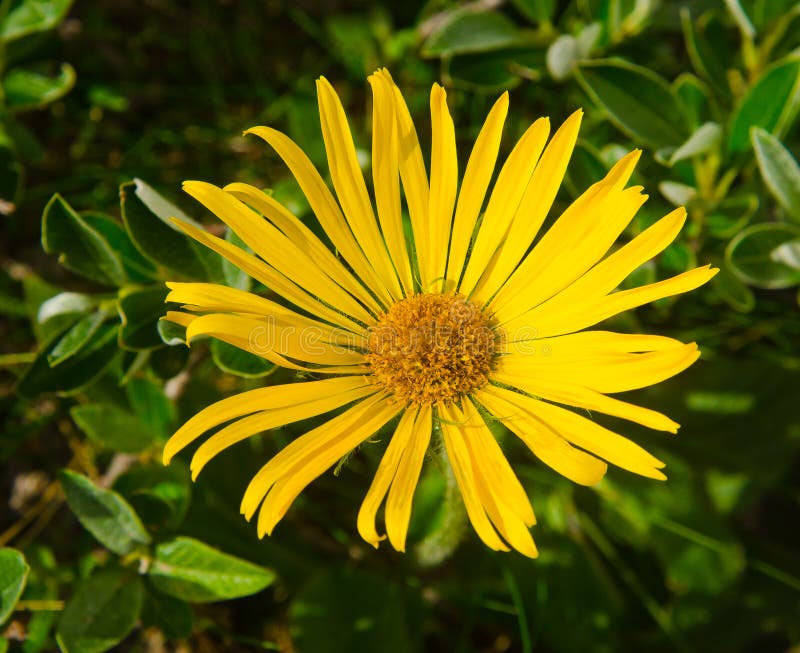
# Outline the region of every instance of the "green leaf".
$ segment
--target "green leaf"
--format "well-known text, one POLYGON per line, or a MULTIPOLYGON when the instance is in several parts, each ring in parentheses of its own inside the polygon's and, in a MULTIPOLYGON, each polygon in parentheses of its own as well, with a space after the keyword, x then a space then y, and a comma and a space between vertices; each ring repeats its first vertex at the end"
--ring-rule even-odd
POLYGON ((164 301, 168 291, 163 285, 153 287, 143 288, 126 288, 121 291, 118 304, 122 325, 120 329, 120 345, 125 348, 133 350, 141 350, 161 347, 163 343, 157 327, 160 318, 165 312, 164 301))
POLYGON ((550 23, 555 9, 556 0, 512 0, 512 4, 524 15, 532 21, 542 23, 550 23))
POLYGON ((273 372, 277 368, 274 364, 256 355, 224 342, 214 339, 211 343, 210 348, 214 362, 222 371, 245 378, 257 378, 265 376, 273 372))
POLYGON ((685 206, 691 202, 697 195, 697 190, 693 187, 681 183, 670 181, 663 181, 658 184, 659 190, 664 197, 675 206, 685 206))
POLYGON ((171 640, 185 638, 191 634, 193 619, 192 611, 188 603, 158 591, 148 585, 146 589, 142 615, 144 625, 157 627, 171 640))
POLYGON ((49 360, 52 353, 58 345, 64 332, 60 332, 39 351, 34 361, 21 378, 16 389, 19 394, 27 398, 33 398, 43 393, 52 392, 69 393, 79 390, 101 375, 112 361, 118 350, 116 335, 118 328, 116 324, 104 324, 100 328, 78 354, 72 356, 55 367, 51 366, 49 360))
POLYGON ((421 649, 418 635, 410 626, 402 590, 397 584, 383 577, 374 576, 358 570, 340 569, 318 575, 296 594, 290 608, 289 617, 298 651, 325 651, 329 653, 350 653, 354 651, 380 651, 384 653, 408 653, 421 649), (336 632, 336 637, 331 637, 330 632, 336 632))
POLYGON ((800 284, 800 228, 794 225, 772 224, 759 224, 748 227, 738 234, 729 244, 726 250, 726 260, 734 273, 747 284, 765 288, 785 288, 800 284))
POLYGON ((174 218, 199 226, 174 205, 164 198, 151 187, 141 180, 136 180, 123 184, 120 189, 122 215, 130 238, 142 254, 156 263, 184 277, 203 280, 216 280, 222 277, 220 257, 195 242, 180 231, 169 219, 174 218))
POLYGON ((777 138, 760 128, 754 128, 751 133, 751 137, 759 168, 765 184, 782 208, 796 221, 800 221, 800 166, 788 150, 777 138))
POLYGON ((422 47, 422 55, 426 57, 452 56, 458 54, 485 52, 522 45, 522 36, 512 21, 502 14, 491 11, 481 12, 469 11, 454 12, 452 17, 428 37, 422 47))
POLYGON ((181 525, 189 507, 191 496, 191 481, 188 466, 176 461, 166 467, 159 461, 152 464, 141 464, 133 467, 118 478, 114 485, 114 489, 125 497, 135 508, 141 518, 151 530, 164 528, 173 530, 181 525))
POLYGON ((734 48, 730 45, 727 26, 722 24, 713 13, 709 12, 697 19, 693 18, 688 8, 684 7, 681 10, 681 22, 688 54, 693 66, 698 73, 702 77, 724 95, 730 94, 727 79, 727 66, 724 57, 725 53, 732 52, 734 48))
POLYGON ((48 356, 48 360, 53 367, 62 363, 78 353, 82 348, 88 344, 107 318, 108 314, 102 310, 98 310, 83 317, 74 324, 58 342, 48 356))
POLYGON ((110 550, 119 555, 126 555, 135 549, 140 544, 149 544, 151 540, 132 507, 116 492, 96 487, 88 478, 68 470, 62 470, 60 477, 68 505, 81 523, 94 537, 110 550))
POLYGON ((38 309, 36 318, 39 323, 43 323, 57 316, 72 314, 81 314, 87 311, 96 304, 96 299, 88 295, 72 292, 62 292, 42 302, 38 309))
POLYGON ((620 129, 633 138, 655 147, 678 146, 690 135, 683 107, 677 94, 665 80, 648 69, 620 60, 607 59, 582 63, 576 73, 578 81, 594 102, 606 110, 610 118, 620 129))
POLYGON ((104 569, 93 574, 79 585, 68 601, 57 627, 56 636, 61 650, 65 653, 100 653, 110 650, 123 640, 133 629, 141 614, 144 590, 141 578, 124 570, 104 569))
POLYGON ((53 28, 61 22, 72 4, 72 0, 23 0, 16 3, 0 22, 0 40, 8 42, 33 33, 49 30, 53 28))
POLYGON ((683 73, 673 82, 673 86, 680 99, 688 118, 690 127, 695 130, 705 122, 709 122, 710 110, 710 90, 704 82, 690 73, 683 73))
POLYGON ((450 61, 448 69, 448 74, 459 87, 479 90, 484 92, 508 90, 518 85, 521 81, 519 75, 514 71, 515 65, 513 59, 514 53, 507 51, 500 51, 483 54, 467 54, 457 56, 450 61))
POLYGON ((745 152, 750 146, 750 132, 753 127, 759 127, 772 134, 779 136, 790 125, 800 108, 800 58, 790 58, 770 66, 747 92, 732 115, 729 130, 728 148, 731 153, 745 152))
POLYGON ((103 447, 115 451, 130 453, 137 453, 143 451, 154 443, 156 434, 145 426, 136 416, 111 404, 85 404, 72 407, 70 411, 71 416, 81 430, 90 440, 103 447))
POLYGON ((196 603, 210 602, 241 597, 259 592, 274 581, 275 575, 272 571, 235 557, 223 553, 197 540, 183 536, 157 545, 153 563, 148 572, 153 585, 159 590, 174 597, 196 603))
POLYGON ((580 54, 577 39, 571 35, 565 34, 560 36, 548 47, 546 60, 548 71, 553 78, 558 81, 562 81, 571 76, 580 58, 580 54))
POLYGON ((42 220, 42 245, 45 252, 58 255, 61 265, 87 278, 102 284, 112 286, 119 286, 125 283, 126 278, 122 264, 106 240, 77 213, 73 210, 61 196, 56 193, 45 207, 42 220))
POLYGON ((169 435, 174 423, 175 417, 174 405, 165 395, 163 387, 145 378, 132 378, 125 386, 126 394, 133 413, 153 433, 160 439, 164 439, 169 435))
POLYGON ((127 274, 129 280, 133 282, 145 282, 154 280, 157 276, 157 270, 155 265, 140 253, 125 230, 123 224, 116 219, 108 215, 95 212, 84 212, 80 214, 87 223, 104 237, 120 260, 127 274))
POLYGON ((62 97, 73 88, 76 78, 76 74, 74 68, 68 64, 63 63, 58 77, 50 77, 33 71, 17 68, 10 70, 3 79, 2 84, 6 99, 7 108, 12 111, 21 111, 43 107, 62 97))
POLYGON ((755 306, 755 297, 753 291, 739 279, 736 275, 732 273, 727 265, 724 264, 720 266, 720 271, 711 281, 712 286, 724 301, 735 310, 744 313, 752 311, 755 306))
POLYGON ((24 589, 30 568, 26 563, 23 554, 13 548, 1 548, 0 553, 0 626, 8 619, 12 612, 24 589))
POLYGON ((722 136, 722 129, 717 123, 711 122, 706 122, 701 126, 680 146, 674 151, 669 161, 670 165, 673 166, 680 161, 713 151, 719 146, 722 136))

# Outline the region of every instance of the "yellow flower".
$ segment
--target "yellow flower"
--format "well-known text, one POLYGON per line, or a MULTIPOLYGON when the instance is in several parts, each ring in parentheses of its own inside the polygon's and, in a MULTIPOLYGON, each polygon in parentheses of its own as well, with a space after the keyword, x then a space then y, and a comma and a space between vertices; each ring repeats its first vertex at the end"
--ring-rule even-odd
POLYGON ((591 485, 601 480, 609 463, 643 476, 663 480, 662 463, 639 446, 565 406, 612 415, 673 434, 679 426, 663 414, 607 396, 655 384, 682 371, 699 357, 697 346, 658 336, 582 331, 622 311, 697 288, 717 272, 708 265, 650 285, 614 292, 627 275, 663 250, 679 234, 686 212, 680 207, 611 254, 607 253, 646 199, 640 186, 626 187, 640 152, 631 152, 565 210, 548 231, 535 240, 555 198, 577 137, 582 112, 573 113, 548 140, 549 121, 542 117, 530 126, 505 160, 488 197, 508 107, 507 93, 498 98, 476 139, 459 187, 455 133, 442 86, 434 85, 430 96, 432 140, 429 177, 408 108, 388 72, 382 69, 369 78, 373 95, 372 176, 375 208, 366 187, 344 110, 332 86, 322 77, 317 84, 322 130, 335 196, 301 149, 282 133, 264 126, 248 130, 268 143, 292 171, 334 251, 273 197, 248 184, 234 183, 222 189, 204 182, 185 182, 184 189, 235 231, 256 255, 186 223, 178 223, 184 231, 243 270, 285 302, 215 284, 170 282, 168 301, 183 304, 184 312, 168 312, 167 319, 187 327, 187 342, 200 335, 215 337, 287 368, 320 375, 318 380, 264 387, 227 398, 201 411, 176 432, 164 449, 164 463, 209 430, 223 426, 200 445, 191 461, 193 477, 220 451, 255 434, 342 408, 335 417, 297 438, 264 465, 247 487, 240 509, 249 521, 258 510, 258 536, 269 535, 302 490, 349 452, 399 417, 356 521, 360 535, 376 547, 381 539, 375 517, 385 499, 385 530, 394 548, 404 551, 414 492, 433 433, 440 434, 471 523, 485 544, 495 550, 515 549, 532 558, 538 554, 529 530, 536 520, 529 500, 485 420, 499 420, 543 462, 576 483, 591 485), (412 229, 406 235, 401 204, 401 182, 412 229))

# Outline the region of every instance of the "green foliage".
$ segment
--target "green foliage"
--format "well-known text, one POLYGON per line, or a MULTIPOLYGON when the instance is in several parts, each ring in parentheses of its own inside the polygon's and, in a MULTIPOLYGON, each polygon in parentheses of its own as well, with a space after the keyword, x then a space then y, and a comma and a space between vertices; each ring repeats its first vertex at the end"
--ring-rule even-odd
POLYGON ((100 653, 111 649, 125 638, 134 627, 142 610, 143 592, 143 583, 140 578, 124 570, 106 569, 95 573, 80 583, 66 605, 57 626, 57 641, 63 653, 100 653))
POLYGON ((223 553, 195 539, 180 537, 160 544, 155 548, 155 556, 148 572, 152 585, 163 593, 176 598, 197 603, 211 602, 245 596, 261 591, 275 580, 275 574, 269 570, 223 553))
POLYGON ((791 0, 745 0, 673 3, 636 0, 513 0, 503 3, 276 3, 162 2, 146 11, 136 3, 12 0, 0 3, 0 316, 0 482, 9 495, 1 526, 0 557, 0 650, 91 652, 158 648, 233 651, 615 651, 786 651, 799 642, 800 574, 797 389, 800 385, 800 122, 800 8, 791 0), (243 181, 265 189, 319 234, 307 201, 281 161, 258 141, 238 134, 261 123, 290 133, 325 177, 329 176, 312 81, 324 73, 342 97, 368 184, 372 107, 365 75, 386 65, 405 93, 428 162, 428 92, 433 81, 444 84, 456 127, 461 172, 486 114, 501 91, 512 90, 499 163, 535 117, 550 115, 553 130, 578 107, 585 110, 580 135, 551 219, 634 147, 644 150, 633 180, 651 196, 615 246, 623 244, 680 204, 687 206, 687 224, 673 245, 631 275, 622 288, 651 283, 708 262, 722 269, 706 288, 610 319, 608 330, 663 334, 701 345, 702 361, 676 380, 620 398, 663 412, 682 424, 677 438, 591 415, 665 459, 668 482, 657 483, 614 470, 595 488, 576 487, 542 465, 500 425, 492 426, 537 511, 538 561, 487 551, 467 527, 460 497, 434 440, 414 502, 407 554, 369 547, 356 534, 355 516, 384 451, 387 435, 380 433, 303 493, 272 536, 261 540, 237 510, 247 482, 277 450, 322 421, 316 418, 250 438, 215 458, 192 484, 186 455, 166 467, 160 462, 163 443, 184 421, 213 402, 242 391, 304 378, 212 338, 185 346, 185 328, 163 320, 167 281, 220 283, 277 298, 271 291, 186 236, 174 220, 203 227, 241 247, 244 242, 180 193, 180 180, 243 181))
POLYGON ((99 488, 84 476, 65 469, 61 475, 61 484, 69 507, 84 527, 99 541, 110 550, 119 555, 129 554, 139 545, 147 545, 151 538, 145 530, 133 508, 116 492, 99 488))
POLYGON ((20 552, 10 548, 1 548, 0 553, 0 624, 4 624, 12 612, 24 589, 30 568, 26 563, 24 556, 20 552))

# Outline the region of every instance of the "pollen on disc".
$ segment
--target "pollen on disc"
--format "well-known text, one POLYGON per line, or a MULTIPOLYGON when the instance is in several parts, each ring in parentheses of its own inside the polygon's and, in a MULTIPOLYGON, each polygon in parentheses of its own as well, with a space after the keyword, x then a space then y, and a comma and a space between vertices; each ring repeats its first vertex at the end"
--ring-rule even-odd
POLYGON ((393 304, 388 311, 381 315, 369 334, 367 357, 376 379, 400 401, 424 404, 455 400, 486 383, 494 358, 497 334, 491 326, 488 316, 474 304, 458 293, 413 295, 393 304))

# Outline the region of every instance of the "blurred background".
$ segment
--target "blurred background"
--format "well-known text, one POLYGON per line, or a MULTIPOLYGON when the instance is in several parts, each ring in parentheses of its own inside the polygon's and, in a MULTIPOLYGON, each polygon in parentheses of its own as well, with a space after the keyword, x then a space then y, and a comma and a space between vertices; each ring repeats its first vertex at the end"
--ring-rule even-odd
POLYGON ((785 0, 479 0, 475 2, 242 1, 2 0, 0 15, 0 547, 0 651, 296 651, 301 652, 714 651, 766 653, 800 651, 800 167, 800 4, 785 0), (685 297, 666 299, 609 321, 608 329, 658 333, 700 343, 703 359, 676 379, 624 398, 667 413, 683 426, 677 438, 597 417, 666 460, 669 482, 655 483, 613 468, 596 488, 576 487, 544 467, 507 433, 497 434, 537 509, 539 560, 490 552, 471 532, 435 457, 428 461, 415 500, 408 554, 370 547, 356 536, 355 515, 385 446, 385 433, 310 486, 271 537, 261 541, 238 513, 239 499, 254 471, 279 448, 314 424, 313 420, 251 439, 214 460, 192 486, 185 461, 163 468, 159 450, 174 428, 201 408, 235 392, 297 377, 219 343, 202 342, 188 350, 162 322, 165 279, 215 280, 249 290, 250 282, 167 227, 164 219, 179 209, 222 235, 225 230, 179 192, 181 180, 245 181, 267 189, 312 226, 308 206, 284 166, 259 140, 240 137, 247 127, 265 123, 286 132, 326 171, 313 80, 324 74, 340 93, 368 169, 371 108, 366 75, 388 66, 407 99, 424 145, 429 142, 428 93, 434 80, 445 85, 464 158, 493 102, 507 88, 512 95, 503 151, 541 114, 557 125, 578 107, 586 109, 581 136, 551 219, 629 149, 645 150, 633 182, 644 185, 651 197, 622 238, 628 240, 679 204, 690 210, 686 230, 664 253, 635 272, 626 285, 641 285, 711 262, 722 269, 711 284, 685 297))

